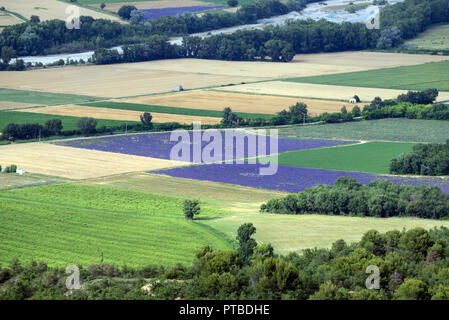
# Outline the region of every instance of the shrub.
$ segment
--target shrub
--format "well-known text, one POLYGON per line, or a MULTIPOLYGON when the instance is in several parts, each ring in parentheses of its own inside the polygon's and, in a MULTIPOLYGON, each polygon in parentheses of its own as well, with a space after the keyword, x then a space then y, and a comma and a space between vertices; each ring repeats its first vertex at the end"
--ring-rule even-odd
POLYGON ((122 19, 129 20, 131 16, 131 12, 138 9, 134 6, 127 5, 123 6, 119 9, 118 14, 122 19))

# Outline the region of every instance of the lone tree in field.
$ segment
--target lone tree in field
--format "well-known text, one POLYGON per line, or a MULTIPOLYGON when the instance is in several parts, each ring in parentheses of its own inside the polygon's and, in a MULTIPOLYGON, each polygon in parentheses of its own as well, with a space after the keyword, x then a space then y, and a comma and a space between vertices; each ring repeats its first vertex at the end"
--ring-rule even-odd
POLYGON ((193 220, 195 215, 196 215, 200 214, 200 207, 199 200, 185 200, 184 203, 184 214, 186 218, 186 219, 193 220))
POLYGON ((230 7, 236 7, 238 4, 238 0, 228 0, 227 3, 230 7))
POLYGON ((83 117, 78 120, 77 125, 80 130, 82 134, 92 134, 96 132, 97 120, 93 118, 87 117, 83 117))
POLYGON ((153 124, 152 123, 152 117, 151 113, 147 112, 144 112, 144 113, 140 115, 140 119, 142 123, 145 127, 147 127, 151 128, 153 124))
POLYGON ((236 239, 238 240, 239 244, 238 252, 244 262, 249 263, 250 259, 253 254, 254 250, 257 245, 256 241, 251 237, 256 231, 256 229, 252 223, 245 223, 240 226, 238 230, 238 234, 236 239))
POLYGON ((106 4, 105 3, 101 3, 100 8, 103 10, 106 6, 106 4))

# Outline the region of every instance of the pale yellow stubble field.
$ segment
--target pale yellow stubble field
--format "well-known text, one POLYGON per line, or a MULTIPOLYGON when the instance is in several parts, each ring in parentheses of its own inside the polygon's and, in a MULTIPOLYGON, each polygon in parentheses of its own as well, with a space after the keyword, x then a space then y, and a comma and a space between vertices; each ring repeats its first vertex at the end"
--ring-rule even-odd
POLYGON ((182 165, 187 165, 186 163, 160 159, 138 156, 92 150, 54 145, 49 143, 37 143, 31 143, 15 144, 0 146, 0 163, 5 164, 16 163, 20 169, 24 169, 29 172, 62 177, 72 179, 85 179, 106 176, 128 172, 145 171, 167 168, 182 165))
POLYGON ((311 99, 297 98, 252 94, 247 94, 210 90, 193 90, 193 91, 156 95, 116 100, 117 102, 156 105, 197 109, 202 109, 222 111, 225 107, 229 107, 235 112, 274 114, 285 109, 299 102, 307 104, 309 113, 312 114, 320 114, 324 112, 335 112, 340 111, 342 106, 346 105, 349 111, 354 105, 338 101, 311 99))
POLYGON ((407 92, 404 90, 399 90, 372 88, 325 85, 316 84, 300 83, 277 81, 272 81, 268 82, 248 84, 216 89, 222 91, 233 91, 245 93, 265 94, 313 98, 326 99, 337 99, 347 101, 355 95, 358 95, 362 101, 370 101, 379 96, 385 99, 396 98, 399 94, 407 92))
POLYGON ((17 72, 11 71, 2 72, 0 79, 0 88, 14 89, 83 95, 114 98, 153 94, 173 91, 176 86, 182 85, 184 89, 192 89, 241 83, 269 79, 244 76, 227 76, 211 74, 202 74, 195 72, 183 72, 158 70, 155 63, 147 62, 133 63, 109 65, 101 65, 53 68, 17 72))
MULTIPOLYGON (((209 87, 223 86, 274 79, 339 73, 365 70, 402 65, 418 64, 433 61, 440 61, 449 58, 429 55, 410 55, 364 52, 344 52, 307 55, 297 55, 294 61, 290 63, 203 60, 199 59, 185 59, 163 60, 135 63, 54 68, 16 72, 3 72, 0 81, 0 87, 4 88, 95 96, 113 98, 171 92, 178 85, 182 85, 186 89, 195 89, 209 87)), ((293 92, 281 95, 299 96, 293 92)), ((276 94, 269 92, 256 92, 267 94, 276 94)), ((234 90, 235 86, 230 86, 230 91, 234 90)), ((333 99, 341 99, 337 97, 329 97, 333 99)))
POLYGON ((349 52, 328 53, 310 54, 302 54, 296 55, 293 61, 288 63, 277 62, 243 61, 227 61, 196 59, 183 59, 151 61, 146 63, 154 69, 161 70, 183 72, 190 72, 237 76, 258 77, 275 79, 284 78, 310 76, 360 71, 383 68, 412 65, 449 60, 449 56, 417 55, 354 51, 349 52))
MULTIPOLYGON (((372 100, 376 97, 380 97, 383 99, 391 99, 395 98, 400 94, 406 93, 407 90, 386 89, 378 88, 340 86, 316 84, 275 81, 270 81, 268 82, 245 84, 231 87, 219 88, 215 90, 226 91, 231 91, 244 93, 263 94, 277 95, 295 97, 303 97, 319 99, 335 99, 347 101, 355 95, 358 95, 361 100, 367 102, 372 100)), ((449 98, 449 92, 440 92, 436 101, 447 101, 449 98)))

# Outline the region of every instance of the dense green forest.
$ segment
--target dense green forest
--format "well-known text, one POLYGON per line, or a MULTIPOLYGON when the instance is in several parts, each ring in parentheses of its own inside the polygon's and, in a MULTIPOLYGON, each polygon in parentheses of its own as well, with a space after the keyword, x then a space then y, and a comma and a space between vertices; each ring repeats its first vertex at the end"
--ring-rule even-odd
POLYGON ((333 186, 323 185, 317 185, 297 194, 292 194, 285 197, 272 199, 261 205, 261 212, 284 214, 317 214, 351 216, 391 217, 404 216, 434 219, 440 219, 449 217, 449 197, 437 187, 398 185, 389 181, 377 180, 371 182, 366 186, 358 182, 353 177, 339 177, 333 186))
POLYGON ((250 222, 241 226, 238 231, 238 250, 220 251, 207 246, 199 250, 192 266, 178 265, 169 268, 153 265, 137 268, 125 266, 120 267, 104 262, 87 266, 79 266, 81 285, 80 289, 67 290, 65 268, 51 267, 44 262, 33 261, 24 265, 16 259, 7 267, 0 267, 0 300, 11 299, 70 299, 75 300, 98 299, 282 299, 315 300, 449 300, 449 229, 444 227, 427 230, 420 228, 398 231, 389 231, 383 234, 373 230, 366 232, 358 243, 347 244, 344 240, 337 240, 330 249, 307 248, 301 254, 291 253, 286 256, 277 255, 270 244, 257 244, 252 237, 256 230, 250 222), (379 270, 378 281, 366 279, 371 275, 367 270, 379 270))
POLYGON ((449 139, 446 144, 419 144, 415 145, 412 152, 398 157, 392 160, 390 164, 390 173, 395 174, 404 174, 427 175, 433 176, 444 175, 449 175, 449 139))

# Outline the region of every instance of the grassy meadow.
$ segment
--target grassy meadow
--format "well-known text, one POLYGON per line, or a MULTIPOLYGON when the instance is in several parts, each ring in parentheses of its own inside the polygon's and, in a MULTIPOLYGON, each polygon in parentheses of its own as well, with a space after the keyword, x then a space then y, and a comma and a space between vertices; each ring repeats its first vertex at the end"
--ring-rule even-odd
POLYGON ((283 153, 279 155, 279 164, 282 165, 303 167, 308 168, 363 172, 381 174, 388 174, 390 161, 398 156, 412 151, 413 144, 409 143, 381 142, 370 142, 362 144, 315 149, 302 150, 283 153))
POLYGON ((435 88, 441 91, 449 91, 449 61, 442 61, 410 66, 406 66, 365 71, 335 74, 307 77, 293 78, 287 79, 284 81, 293 82, 307 83, 331 85, 362 87, 413 90, 424 90, 430 88, 435 88))
POLYGON ((362 121, 358 121, 342 123, 307 126, 294 126, 279 129, 279 137, 296 138, 302 139, 305 138, 324 138, 354 140, 375 140, 405 142, 416 142, 445 143, 449 138, 449 121, 427 120, 415 120, 398 118, 396 119, 389 119, 362 121))
POLYGON ((405 41, 403 45, 404 47, 412 49, 437 50, 449 50, 449 24, 440 24, 431 26, 421 33, 415 38, 410 40, 405 41))

